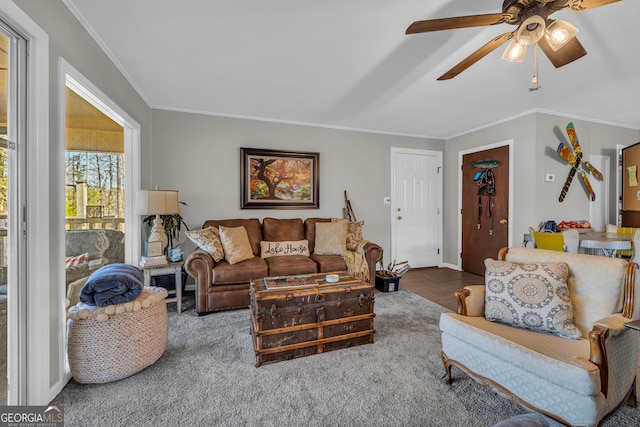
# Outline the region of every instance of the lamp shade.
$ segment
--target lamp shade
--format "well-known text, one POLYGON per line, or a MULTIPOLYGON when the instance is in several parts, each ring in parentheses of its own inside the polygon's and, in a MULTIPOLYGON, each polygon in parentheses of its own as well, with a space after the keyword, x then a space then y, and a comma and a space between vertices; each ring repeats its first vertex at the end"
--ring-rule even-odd
POLYGON ((577 28, 568 22, 561 20, 555 20, 547 28, 544 35, 546 41, 553 50, 556 51, 563 47, 568 42, 576 36, 579 31, 577 28))
POLYGON ((170 215, 179 213, 178 191, 172 190, 138 190, 136 193, 136 213, 139 215, 170 215))
POLYGON ((527 51, 528 47, 527 45, 521 45, 515 38, 513 38, 505 51, 502 56, 502 59, 513 62, 523 62, 527 51))

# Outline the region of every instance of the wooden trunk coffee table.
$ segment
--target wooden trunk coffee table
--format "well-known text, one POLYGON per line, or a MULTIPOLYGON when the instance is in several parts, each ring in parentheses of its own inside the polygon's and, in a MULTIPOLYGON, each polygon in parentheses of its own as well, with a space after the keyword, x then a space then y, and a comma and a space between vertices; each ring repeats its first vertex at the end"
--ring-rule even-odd
POLYGON ((253 280, 250 285, 250 296, 251 330, 256 358, 256 367, 266 364, 374 342, 374 286, 354 278, 344 273, 339 273, 339 282, 327 283, 325 279, 326 274, 311 274, 310 279, 317 281, 316 285, 304 285, 287 288, 268 289, 264 279, 253 280))

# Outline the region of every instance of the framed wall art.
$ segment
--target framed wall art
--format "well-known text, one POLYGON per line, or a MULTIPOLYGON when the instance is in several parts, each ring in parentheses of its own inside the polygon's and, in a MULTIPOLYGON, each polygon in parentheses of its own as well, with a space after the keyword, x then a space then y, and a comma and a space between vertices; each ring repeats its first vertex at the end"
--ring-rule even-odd
POLYGON ((241 209, 284 209, 319 208, 319 153, 245 148, 241 148, 241 209))

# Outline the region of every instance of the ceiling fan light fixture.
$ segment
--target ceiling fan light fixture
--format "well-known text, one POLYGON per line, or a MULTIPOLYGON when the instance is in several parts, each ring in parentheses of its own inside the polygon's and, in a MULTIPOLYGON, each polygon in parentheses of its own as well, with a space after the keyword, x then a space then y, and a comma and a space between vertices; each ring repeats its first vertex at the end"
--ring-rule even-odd
POLYGON ((576 36, 579 31, 578 28, 567 22, 562 20, 556 20, 551 23, 544 33, 545 40, 550 47, 555 51, 559 50, 561 48, 568 42, 576 36))
POLYGON ((524 58, 525 58, 528 47, 529 46, 521 44, 514 38, 513 38, 504 52, 501 59, 513 62, 523 62, 524 58))
POLYGON ((542 38, 545 33, 546 24, 544 18, 538 15, 534 15, 527 18, 519 27, 516 31, 515 36, 519 44, 527 46, 535 44, 542 38))

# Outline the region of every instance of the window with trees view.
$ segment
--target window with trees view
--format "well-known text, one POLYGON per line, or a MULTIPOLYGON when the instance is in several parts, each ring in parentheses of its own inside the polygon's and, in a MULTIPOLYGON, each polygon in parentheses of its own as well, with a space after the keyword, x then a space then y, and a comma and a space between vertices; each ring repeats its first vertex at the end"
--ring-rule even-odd
POLYGON ((65 163, 65 209, 67 230, 88 229, 113 229, 124 231, 124 186, 125 182, 124 135, 124 128, 67 86, 66 95, 66 140, 65 163))
POLYGON ((124 192, 123 185, 124 181, 123 154, 110 154, 91 152, 76 152, 66 151, 66 217, 124 217, 124 206, 123 202, 124 192))

